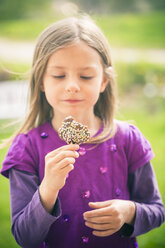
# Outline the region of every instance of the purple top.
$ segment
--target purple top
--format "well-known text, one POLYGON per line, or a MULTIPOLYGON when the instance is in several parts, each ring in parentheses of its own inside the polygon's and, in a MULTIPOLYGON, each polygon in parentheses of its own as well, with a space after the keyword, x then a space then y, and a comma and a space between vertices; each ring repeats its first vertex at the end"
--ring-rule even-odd
POLYGON ((44 158, 47 153, 65 144, 59 137, 57 133, 52 127, 50 121, 28 132, 28 134, 21 134, 16 137, 8 152, 1 171, 2 175, 9 176, 10 170, 12 221, 12 231, 18 243, 25 248, 44 247, 43 241, 51 248, 55 247, 60 248, 69 247, 67 248, 87 247, 91 248, 110 247, 135 247, 136 243, 134 236, 144 233, 155 227, 159 226, 164 220, 164 210, 153 171, 150 164, 147 164, 154 156, 149 143, 135 126, 126 124, 122 122, 118 122, 118 129, 116 135, 112 138, 96 146, 89 144, 81 144, 79 152, 81 156, 76 160, 75 168, 70 174, 65 185, 60 191, 52 215, 46 212, 39 199, 38 188, 44 176, 44 158), (84 225, 83 213, 89 209, 88 204, 89 201, 106 201, 104 200, 119 199, 132 200, 136 202, 136 216, 134 230, 130 226, 125 224, 120 231, 108 237, 101 238, 93 236, 91 230, 84 225), (134 231, 130 238, 125 235, 130 235, 134 231))

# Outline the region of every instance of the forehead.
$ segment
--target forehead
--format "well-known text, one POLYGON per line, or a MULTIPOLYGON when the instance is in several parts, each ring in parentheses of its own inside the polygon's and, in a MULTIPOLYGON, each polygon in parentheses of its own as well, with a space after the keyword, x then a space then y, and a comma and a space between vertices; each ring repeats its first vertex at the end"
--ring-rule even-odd
POLYGON ((82 41, 78 41, 78 42, 71 44, 68 45, 55 51, 50 57, 48 62, 48 66, 53 66, 68 65, 73 63, 79 65, 87 66, 91 64, 93 64, 102 65, 102 61, 101 57, 97 51, 93 48, 89 46, 84 42, 82 41))

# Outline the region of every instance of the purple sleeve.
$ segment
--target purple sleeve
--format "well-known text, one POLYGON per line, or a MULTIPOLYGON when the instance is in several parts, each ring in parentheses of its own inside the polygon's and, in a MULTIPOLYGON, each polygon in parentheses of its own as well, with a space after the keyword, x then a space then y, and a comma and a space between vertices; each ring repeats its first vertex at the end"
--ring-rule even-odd
POLYGON ((13 142, 9 149, 5 158, 5 159, 2 164, 2 168, 0 172, 3 175, 7 177, 9 177, 9 171, 12 167, 13 168, 23 171, 29 172, 33 174, 37 174, 37 169, 36 169, 38 164, 37 155, 35 154, 35 150, 28 135, 29 134, 21 134, 17 135, 13 141, 13 142), (19 160, 19 164, 18 162, 19 160))
POLYGON ((126 152, 128 163, 129 169, 129 173, 131 173, 135 171, 138 168, 146 164, 153 159, 154 155, 152 148, 149 142, 143 135, 139 129, 135 126, 133 125, 129 125, 126 142, 126 152))
POLYGON ((56 201, 52 214, 50 214, 46 211, 41 202, 38 189, 38 177, 30 173, 25 172, 14 169, 9 170, 10 188, 11 209, 12 219, 12 233, 16 240, 19 245, 25 248, 42 247, 42 243, 43 243, 51 226, 61 214, 61 210, 59 200, 56 201))
POLYGON ((165 214, 163 203, 160 195, 157 183, 155 174, 152 167, 150 163, 147 163, 147 164, 139 168, 135 171, 129 175, 129 182, 128 180, 131 196, 131 200, 135 202, 136 206, 136 215, 134 225, 134 230, 131 236, 137 236, 145 233, 149 231, 154 228, 158 227, 163 223, 165 218, 164 214, 165 214))

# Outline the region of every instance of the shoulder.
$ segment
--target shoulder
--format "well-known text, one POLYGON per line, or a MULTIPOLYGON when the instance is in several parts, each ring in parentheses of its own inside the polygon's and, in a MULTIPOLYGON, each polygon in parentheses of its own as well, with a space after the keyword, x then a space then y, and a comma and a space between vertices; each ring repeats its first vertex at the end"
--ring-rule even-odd
POLYGON ((1 173, 5 176, 9 177, 8 176, 9 169, 14 168, 35 174, 37 173, 38 161, 38 156, 36 148, 36 144, 38 144, 33 141, 36 141, 38 136, 42 134, 42 131, 47 123, 44 124, 27 132, 26 134, 22 133, 18 134, 14 139, 9 149, 3 162, 2 167, 1 173))
POLYGON ((47 136, 47 132, 45 132, 45 130, 49 130, 51 127, 50 122, 48 121, 43 124, 39 126, 28 131, 26 135, 28 135, 30 139, 31 138, 35 138, 39 137, 44 138, 47 136))
POLYGON ((131 124, 127 122, 121 121, 116 121, 116 122, 117 127, 116 136, 121 138, 125 140, 125 142, 134 141, 139 140, 140 141, 144 139, 145 140, 146 140, 144 136, 140 130, 136 125, 131 124))
POLYGON ((138 127, 134 125, 125 121, 116 120, 117 131, 123 133, 123 134, 127 134, 129 132, 133 130, 140 130, 137 128, 138 127))
POLYGON ((115 137, 116 141, 121 145, 122 145, 126 155, 128 163, 129 166, 132 171, 150 161, 154 156, 154 154, 152 150, 150 142, 149 142, 139 129, 138 127, 132 124, 127 123, 127 122, 118 121, 116 122, 117 126, 117 131, 115 137))
POLYGON ((134 139, 139 136, 142 135, 141 131, 134 125, 127 122, 116 120, 116 132, 114 137, 121 140, 120 141, 120 142, 127 143, 131 138, 134 139))
POLYGON ((8 151, 7 156, 11 158, 16 155, 17 155, 18 160, 19 159, 21 159, 24 152, 30 145, 30 140, 28 134, 21 133, 17 135, 14 139, 8 151))
POLYGON ((19 150, 21 152, 22 152, 26 149, 32 148, 33 144, 33 141, 37 139, 38 137, 45 138, 47 135, 47 133, 43 131, 47 128, 48 124, 49 126, 48 122, 45 123, 37 127, 30 130, 26 133, 21 133, 17 135, 14 139, 10 148, 9 151, 16 150, 14 151, 19 150))

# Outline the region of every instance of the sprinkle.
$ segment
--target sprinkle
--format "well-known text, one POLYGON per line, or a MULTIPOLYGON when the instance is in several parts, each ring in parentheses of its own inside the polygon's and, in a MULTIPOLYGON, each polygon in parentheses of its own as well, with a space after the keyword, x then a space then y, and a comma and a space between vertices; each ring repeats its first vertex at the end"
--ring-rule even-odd
POLYGON ((90 137, 90 134, 87 127, 82 124, 77 122, 70 116, 68 118, 67 116, 63 122, 62 121, 62 126, 58 129, 59 137, 67 142, 67 144, 73 143, 74 144, 80 144, 88 141, 90 137))

